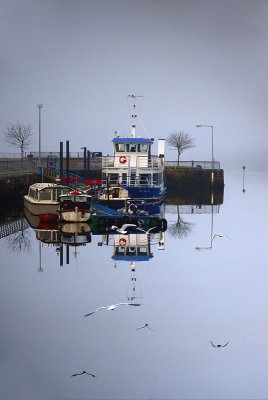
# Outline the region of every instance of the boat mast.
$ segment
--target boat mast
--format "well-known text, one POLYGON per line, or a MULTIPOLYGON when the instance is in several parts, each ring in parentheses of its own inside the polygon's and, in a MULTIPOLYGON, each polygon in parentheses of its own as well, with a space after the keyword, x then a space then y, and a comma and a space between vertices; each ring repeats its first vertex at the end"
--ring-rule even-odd
POLYGON ((132 110, 131 115, 132 120, 131 133, 131 137, 136 137, 136 121, 135 121, 137 117, 136 104, 136 98, 142 98, 143 96, 132 95, 128 95, 128 97, 132 98, 133 102, 132 110))

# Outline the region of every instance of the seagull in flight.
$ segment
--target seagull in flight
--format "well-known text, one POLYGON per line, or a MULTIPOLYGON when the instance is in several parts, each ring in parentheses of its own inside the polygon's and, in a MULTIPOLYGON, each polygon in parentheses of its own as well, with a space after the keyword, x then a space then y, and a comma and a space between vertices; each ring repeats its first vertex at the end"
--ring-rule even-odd
POLYGON ((114 230, 119 233, 123 234, 127 234, 129 230, 131 230, 133 228, 137 228, 137 225, 135 224, 123 224, 121 228, 118 227, 114 225, 111 226, 111 230, 114 230))
POLYGON ((108 310, 111 311, 115 309, 119 306, 122 305, 137 306, 141 306, 141 304, 133 303, 116 303, 118 304, 113 304, 108 306, 104 306, 100 307, 93 311, 85 315, 85 317, 89 316, 102 309, 104 310, 108 310))
POLYGON ((153 331, 155 330, 153 329, 151 329, 147 323, 145 325, 136 329, 137 330, 138 330, 142 329, 147 328, 153 331))
POLYGON ((228 345, 229 341, 224 345, 217 344, 219 345, 214 345, 212 341, 209 342, 213 345, 212 346, 216 348, 225 347, 228 345))
POLYGON ((212 237, 212 242, 215 238, 216 237, 220 237, 221 238, 226 237, 230 240, 231 240, 229 236, 227 234, 221 233, 217 233, 219 234, 214 234, 212 237))
POLYGON ((154 227, 149 228, 147 231, 140 227, 139 227, 136 229, 145 233, 147 234, 145 235, 149 235, 151 231, 157 228, 157 227, 154 226, 154 227))
POLYGON ((88 375, 94 378, 97 378, 94 374, 86 372, 87 371, 82 371, 81 373, 77 373, 70 376, 73 377, 86 374, 87 375, 88 375))

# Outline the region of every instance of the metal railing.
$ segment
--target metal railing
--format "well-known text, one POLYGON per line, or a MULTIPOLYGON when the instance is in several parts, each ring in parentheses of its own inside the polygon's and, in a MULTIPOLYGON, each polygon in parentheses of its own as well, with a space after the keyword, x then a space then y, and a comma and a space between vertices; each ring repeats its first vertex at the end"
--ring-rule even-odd
POLYGON ((23 159, 24 160, 20 160, 14 159, 16 160, 0 160, 0 174, 5 175, 17 173, 18 174, 30 172, 37 172, 37 165, 31 161, 23 159))
POLYGON ((193 161, 180 161, 179 163, 176 161, 165 161, 165 167, 187 168, 206 169, 220 169, 220 162, 218 161, 197 161, 191 160, 193 161))
MULTIPOLYGON (((21 159, 21 153, 0 153, 0 159, 21 159)), ((60 158, 60 152, 41 152, 40 155, 41 158, 46 159, 51 157, 60 158)), ((24 152, 23 155, 23 159, 30 158, 39 159, 39 152, 24 152)), ((79 158, 84 159, 84 152, 69 152, 69 157, 72 158, 79 158)), ((94 155, 101 152, 90 152, 90 159, 97 159, 102 157, 96 156, 94 155)), ((65 151, 64 153, 64 158, 65 156, 65 151)))
POLYGON ((149 160, 147 156, 137 156, 134 160, 130 160, 130 156, 124 156, 124 154, 120 155, 122 156, 106 156, 102 157, 102 168, 116 168, 114 169, 123 168, 128 169, 130 162, 130 166, 133 170, 133 168, 137 168, 141 170, 144 169, 148 169, 155 170, 159 169, 160 166, 163 165, 160 160, 157 156, 152 156, 149 160))

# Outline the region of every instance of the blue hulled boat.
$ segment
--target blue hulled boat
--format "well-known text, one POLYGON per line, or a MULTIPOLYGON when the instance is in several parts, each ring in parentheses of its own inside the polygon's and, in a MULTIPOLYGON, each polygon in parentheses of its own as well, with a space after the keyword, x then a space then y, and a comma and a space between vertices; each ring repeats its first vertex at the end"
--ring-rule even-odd
POLYGON ((164 197, 166 189, 164 178, 164 153, 165 139, 158 139, 158 155, 152 155, 152 146, 154 142, 154 138, 138 137, 136 134, 136 117, 137 119, 135 100, 137 96, 129 96, 133 99, 132 124, 130 136, 121 136, 116 133, 115 137, 112 141, 113 145, 113 156, 109 156, 103 157, 103 163, 102 168, 103 176, 103 180, 106 184, 106 191, 100 196, 100 200, 109 201, 109 203, 129 200, 133 201, 160 202, 164 197))

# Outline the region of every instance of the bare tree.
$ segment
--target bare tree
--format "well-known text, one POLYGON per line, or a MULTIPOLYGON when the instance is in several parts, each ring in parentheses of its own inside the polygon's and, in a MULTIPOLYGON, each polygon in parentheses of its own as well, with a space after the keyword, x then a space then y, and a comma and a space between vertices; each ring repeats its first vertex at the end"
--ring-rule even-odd
POLYGON ((21 227, 19 231, 7 237, 7 240, 8 248, 12 251, 18 254, 19 254, 26 251, 30 252, 31 248, 30 229, 24 227, 24 224, 22 219, 21 221, 21 227))
POLYGON ((171 225, 170 225, 168 229, 171 235, 171 236, 176 237, 182 238, 186 237, 192 232, 193 228, 193 224, 185 221, 183 219, 180 215, 180 212, 179 205, 177 205, 177 213, 178 217, 177 218, 177 222, 171 225))
POLYGON ((32 135, 31 126, 30 124, 26 125, 20 124, 22 123, 17 122, 16 124, 10 124, 6 129, 6 131, 4 131, 4 138, 5 142, 12 146, 19 147, 21 152, 21 159, 23 158, 23 154, 25 149, 30 146, 32 135))
POLYGON ((189 135, 190 134, 180 131, 179 132, 171 133, 166 140, 168 144, 177 149, 178 153, 178 163, 179 165, 180 157, 183 151, 187 150, 187 149, 195 147, 193 140, 189 135))

